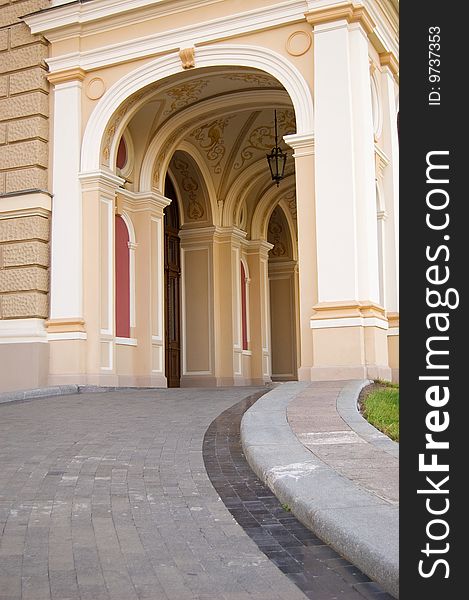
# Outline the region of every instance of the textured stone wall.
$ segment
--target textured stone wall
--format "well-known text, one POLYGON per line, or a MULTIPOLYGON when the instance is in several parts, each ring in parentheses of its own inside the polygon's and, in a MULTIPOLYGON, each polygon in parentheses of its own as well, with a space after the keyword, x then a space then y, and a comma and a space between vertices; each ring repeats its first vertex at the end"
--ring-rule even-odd
POLYGON ((49 254, 49 218, 41 216, 32 216, 2 219, 0 214, 0 319, 35 318, 46 318, 48 314, 48 299, 47 294, 49 286, 48 276, 49 254))
POLYGON ((47 42, 39 36, 32 36, 26 24, 20 21, 19 17, 49 6, 49 0, 0 0, 0 194, 32 189, 47 189, 48 144, 49 132, 48 122, 49 106, 48 91, 49 85, 46 78, 46 65, 44 61, 48 53, 47 42))
POLYGON ((48 44, 41 36, 32 36, 28 26, 18 18, 49 6, 49 0, 0 0, 0 319, 35 318, 44 318, 48 317, 49 241, 50 223, 46 211, 22 210, 22 197, 27 202, 31 190, 48 191, 49 89, 45 59, 48 54, 48 44), (5 210, 7 199, 11 202, 11 196, 17 197, 17 211, 5 210))

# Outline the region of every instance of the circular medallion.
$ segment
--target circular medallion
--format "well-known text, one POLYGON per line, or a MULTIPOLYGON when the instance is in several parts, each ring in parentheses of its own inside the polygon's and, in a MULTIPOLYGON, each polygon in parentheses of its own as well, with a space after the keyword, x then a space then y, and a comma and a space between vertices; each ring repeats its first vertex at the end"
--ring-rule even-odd
POLYGON ((86 90, 86 94, 90 100, 96 100, 102 97, 106 89, 104 81, 101 78, 97 77, 90 80, 87 86, 86 90))
POLYGON ((288 39, 286 43, 286 48, 289 54, 293 56, 300 56, 306 53, 310 49, 312 42, 312 38, 310 34, 305 31, 300 30, 291 34, 288 39))

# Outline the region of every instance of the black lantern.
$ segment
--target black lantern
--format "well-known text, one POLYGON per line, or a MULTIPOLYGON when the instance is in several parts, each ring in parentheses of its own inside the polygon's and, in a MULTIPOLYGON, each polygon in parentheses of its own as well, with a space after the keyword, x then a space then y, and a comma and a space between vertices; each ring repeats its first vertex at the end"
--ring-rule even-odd
POLYGON ((276 182, 277 187, 279 186, 279 182, 284 178, 284 174, 287 157, 287 153, 282 151, 278 144, 277 116, 277 112, 275 109, 274 113, 275 125, 275 147, 271 150, 270 154, 266 155, 268 162, 271 174, 272 180, 276 182))

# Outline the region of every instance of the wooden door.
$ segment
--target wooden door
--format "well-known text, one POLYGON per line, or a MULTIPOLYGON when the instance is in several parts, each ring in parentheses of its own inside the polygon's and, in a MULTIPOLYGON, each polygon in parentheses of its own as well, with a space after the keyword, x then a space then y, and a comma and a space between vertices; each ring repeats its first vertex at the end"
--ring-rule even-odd
POLYGON ((164 218, 165 235, 164 254, 165 276, 165 371, 168 387, 179 387, 181 375, 181 352, 180 329, 180 278, 181 274, 180 259, 179 218, 176 198, 173 187, 168 178, 164 195, 172 200, 171 204, 165 209, 164 218))

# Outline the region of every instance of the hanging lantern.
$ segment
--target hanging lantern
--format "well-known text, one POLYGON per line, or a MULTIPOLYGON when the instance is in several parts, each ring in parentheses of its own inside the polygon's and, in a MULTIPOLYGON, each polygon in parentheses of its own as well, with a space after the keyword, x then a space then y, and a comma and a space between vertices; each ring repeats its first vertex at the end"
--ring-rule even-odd
POLYGON ((276 182, 277 187, 279 186, 279 182, 284 178, 284 174, 287 157, 287 152, 284 152, 278 145, 277 110, 274 111, 275 131, 275 146, 266 157, 268 162, 272 180, 276 182))

